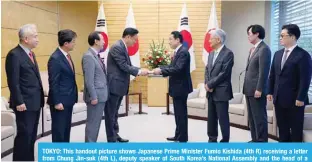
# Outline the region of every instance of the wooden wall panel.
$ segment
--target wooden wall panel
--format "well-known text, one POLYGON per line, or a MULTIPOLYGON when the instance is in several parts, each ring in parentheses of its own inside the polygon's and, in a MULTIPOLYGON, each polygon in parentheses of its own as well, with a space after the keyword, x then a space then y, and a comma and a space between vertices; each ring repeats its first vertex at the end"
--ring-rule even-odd
POLYGON ((1 67, 2 71, 1 82, 1 87, 7 87, 8 85, 7 84, 7 80, 5 68, 5 58, 1 58, 1 67))
POLYGON ((49 12, 56 13, 57 15, 58 11, 58 8, 57 1, 19 1, 19 3, 21 3, 35 7, 39 8, 43 10, 45 10, 49 12))
POLYGON ((5 69, 5 58, 8 52, 13 48, 17 46, 19 42, 18 35, 18 31, 21 26, 25 24, 32 23, 37 25, 38 32, 39 42, 38 46, 34 50, 39 65, 40 71, 47 71, 47 63, 48 59, 52 52, 57 46, 57 39, 58 23, 57 2, 48 2, 14 1, 3 1, 1 8, 1 17, 2 21, 1 32, 2 32, 1 43, 2 48, 1 49, 1 70, 2 74, 1 79, 2 82, 1 87, 2 96, 9 97, 9 90, 7 86, 7 81, 5 69))
MULTIPOLYGON (((197 69, 192 72, 193 87, 196 88, 198 83, 204 82, 204 65, 201 59, 205 34, 207 27, 212 1, 172 0, 169 1, 163 0, 146 1, 140 0, 133 0, 132 2, 135 19, 138 30, 139 30, 140 52, 141 60, 148 49, 153 39, 162 41, 164 39, 167 49, 172 51, 169 47, 168 42, 168 38, 172 30, 177 30, 177 29, 183 4, 186 2, 191 30, 193 39, 195 53, 196 65, 197 69)), ((104 8, 106 16, 108 28, 109 42, 110 45, 120 38, 125 25, 127 13, 129 8, 129 2, 118 0, 104 0, 104 8)), ((130 84, 130 92, 143 92, 143 102, 147 103, 147 77, 138 77, 130 84)), ((216 5, 217 15, 219 22, 220 27, 221 25, 221 2, 217 0, 216 5)), ((130 97, 130 102, 137 102, 137 97, 130 97)), ((141 62, 141 67, 145 67, 142 61, 141 62)))
MULTIPOLYGON (((53 13, 37 7, 32 6, 29 4, 20 3, 16 1, 3 1, 1 9, 2 17, 1 22, 2 20, 2 28, 17 29, 21 26, 28 23, 32 23, 36 24, 38 28, 38 32, 49 33, 54 34, 56 33, 58 28, 57 13, 53 13)), ((36 2, 39 3, 41 2, 36 2)))
POLYGON ((13 48, 16 47, 19 41, 18 34, 18 30, 14 29, 11 29, 1 28, 1 56, 2 58, 6 57, 7 53, 13 48))
MULTIPOLYGON (((2 33, 2 62, 8 51, 18 44, 17 32, 20 26, 27 23, 34 23, 38 26, 39 36, 39 45, 35 50, 41 71, 45 71, 48 58, 57 46, 57 33, 59 29, 69 28, 77 32, 78 36, 75 49, 72 52, 72 57, 76 68, 78 89, 82 89, 83 81, 81 63, 82 54, 88 49, 87 35, 94 30, 97 15, 100 2, 93 1, 85 2, 63 1, 53 2, 9 1, 3 1, 1 10, 2 18, 2 25, 1 29, 2 33)), ((197 84, 203 82, 204 76, 204 66, 201 60, 204 37, 207 27, 212 2, 207 0, 202 1, 186 0, 154 0, 150 1, 138 0, 132 0, 134 14, 137 27, 139 30, 140 51, 141 60, 147 51, 152 40, 164 40, 167 47, 169 50, 168 39, 170 32, 177 29, 182 8, 183 3, 186 2, 193 39, 197 69, 192 72, 193 87, 197 87, 197 84)), ((120 39, 125 26, 127 13, 129 8, 129 1, 117 0, 104 0, 104 7, 107 20, 109 41, 110 46, 120 39)), ((142 92, 143 96, 143 102, 146 103, 147 95, 147 77, 138 77, 130 84, 130 92, 142 92)), ((217 0, 216 4, 219 26, 221 22, 221 2, 217 0)), ((5 88, 6 84, 2 84, 2 90, 3 95, 8 95, 8 89, 5 88)), ((4 68, 2 70, 2 83, 6 80, 4 68)), ((131 102, 137 102, 137 97, 130 97, 131 102)), ((141 67, 144 67, 142 60, 141 67)))
MULTIPOLYGON (((81 60, 83 55, 85 51, 87 51, 89 47, 88 42, 88 36, 95 28, 96 19, 97 15, 97 2, 88 1, 84 2, 66 1, 68 2, 63 1, 59 2, 60 30, 61 29, 70 29, 76 32, 78 36, 76 40, 76 44, 75 49, 71 52, 71 56, 75 66, 75 70, 77 74, 82 74, 81 60)), ((77 77, 76 79, 79 90, 83 87, 83 77, 77 77)))

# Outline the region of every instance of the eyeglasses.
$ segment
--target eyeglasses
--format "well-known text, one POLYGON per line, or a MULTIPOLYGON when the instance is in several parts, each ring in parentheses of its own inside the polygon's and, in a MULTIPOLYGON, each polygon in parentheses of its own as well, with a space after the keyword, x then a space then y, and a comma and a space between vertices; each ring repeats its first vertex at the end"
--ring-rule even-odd
POLYGON ((281 33, 280 38, 283 38, 287 36, 291 36, 287 34, 286 35, 282 35, 281 33))

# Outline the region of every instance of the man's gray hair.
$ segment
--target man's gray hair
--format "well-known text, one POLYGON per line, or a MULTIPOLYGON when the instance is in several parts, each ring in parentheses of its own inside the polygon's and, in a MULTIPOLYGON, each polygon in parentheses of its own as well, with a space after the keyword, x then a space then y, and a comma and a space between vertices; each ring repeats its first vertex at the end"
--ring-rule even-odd
POLYGON ((20 42, 21 41, 29 34, 32 34, 35 30, 36 32, 37 28, 36 25, 32 24, 26 24, 21 27, 20 28, 18 34, 20 42))
POLYGON ((210 30, 210 34, 213 36, 216 36, 220 38, 222 44, 224 44, 226 39, 226 35, 225 31, 224 31, 221 29, 216 29, 211 31, 210 30))

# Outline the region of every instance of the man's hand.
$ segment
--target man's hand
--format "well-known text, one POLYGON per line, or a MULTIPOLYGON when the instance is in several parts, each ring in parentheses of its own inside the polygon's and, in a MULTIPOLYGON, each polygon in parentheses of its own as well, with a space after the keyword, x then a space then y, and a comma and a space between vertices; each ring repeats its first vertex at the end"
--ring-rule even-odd
POLYGON ((27 109, 25 104, 20 104, 22 105, 19 105, 16 107, 17 111, 26 111, 27 109))
POLYGON ((55 109, 60 110, 64 110, 64 108, 62 104, 62 103, 55 105, 55 109))
POLYGON ((254 96, 254 98, 260 98, 262 93, 263 92, 261 92, 257 90, 256 89, 254 96))
POLYGON ((98 100, 96 99, 91 101, 91 105, 96 105, 98 102, 98 100))
POLYGON ((297 100, 296 101, 295 105, 298 107, 300 107, 304 106, 304 102, 297 100))
POLYGON ((143 68, 141 69, 140 70, 140 74, 138 75, 143 76, 149 75, 148 74, 149 70, 144 68, 143 68))
POLYGON ((268 96, 267 94, 267 99, 268 101, 272 101, 273 100, 273 96, 269 94, 268 96))
POLYGON ((206 91, 211 92, 213 92, 213 89, 210 89, 206 83, 205 86, 206 91))
POLYGON ((157 69, 153 69, 153 73, 156 75, 160 75, 161 73, 161 69, 159 68, 155 68, 157 69))

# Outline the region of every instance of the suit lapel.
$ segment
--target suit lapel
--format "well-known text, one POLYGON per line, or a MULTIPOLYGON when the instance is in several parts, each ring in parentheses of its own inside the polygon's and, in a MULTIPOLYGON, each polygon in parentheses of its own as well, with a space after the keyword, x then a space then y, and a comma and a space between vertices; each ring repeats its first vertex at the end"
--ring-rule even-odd
POLYGON ((32 68, 38 77, 39 74, 38 73, 39 70, 37 69, 39 69, 37 65, 36 58, 35 60, 35 55, 33 56, 34 58, 34 63, 33 63, 27 53, 19 46, 18 46, 20 51, 23 53, 22 56, 26 61, 32 68))
POLYGON ((208 60, 209 73, 210 75, 213 67, 212 62, 213 64, 213 58, 215 53, 213 51, 210 55, 209 53, 208 60))
MULTIPOLYGON (((251 60, 255 57, 258 53, 259 48, 262 46, 263 41, 257 46, 258 47, 254 49, 256 50, 252 51, 254 52, 250 54, 252 54, 249 60, 251 60)), ((251 61, 249 61, 249 62, 250 62, 251 61)))
POLYGON ((105 65, 99 61, 103 61, 99 59, 97 55, 94 51, 94 49, 93 51, 90 47, 89 50, 89 51, 93 56, 95 60, 96 63, 97 61, 97 64, 101 67, 105 74, 106 73, 105 70, 105 66, 104 68, 105 65))
POLYGON ((221 58, 222 56, 223 58, 224 49, 225 51, 226 46, 224 46, 219 53, 213 65, 212 66, 212 70, 213 70, 216 64, 221 58))
POLYGON ((73 62, 72 61, 73 69, 71 67, 67 59, 64 54, 60 51, 61 50, 57 48, 58 53, 62 59, 62 60, 64 63, 65 64, 66 64, 68 68, 72 73, 74 76, 74 72, 75 70, 73 62))
POLYGON ((182 50, 183 46, 181 46, 176 53, 174 57, 172 62, 176 62, 177 59, 180 54, 181 50, 182 50))
POLYGON ((283 50, 279 52, 276 59, 278 60, 276 60, 277 68, 277 74, 280 74, 282 70, 281 69, 281 63, 283 55, 283 51, 285 50, 283 50))
MULTIPOLYGON (((298 46, 296 46, 289 55, 283 67, 283 69, 281 69, 281 74, 285 68, 286 67, 288 66, 290 60, 291 60, 297 55, 293 54, 295 52, 296 53, 297 48, 298 50, 298 46)), ((281 63, 284 52, 285 49, 284 48, 282 55, 280 63, 280 67, 281 67, 281 63)))
POLYGON ((247 63, 246 70, 248 68, 249 64, 251 61, 258 53, 259 48, 263 45, 264 42, 262 41, 253 52, 254 53, 251 53, 249 54, 247 63))
POLYGON ((27 53, 18 45, 18 47, 21 53, 23 53, 22 56, 30 66, 31 64, 32 69, 35 73, 40 82, 40 85, 41 83, 42 85, 40 76, 39 72, 39 68, 36 60, 35 54, 33 54, 34 59, 34 63, 33 63, 28 55, 29 54, 25 54, 27 53))
POLYGON ((124 48, 124 52, 126 56, 127 60, 130 65, 132 65, 131 62, 131 60, 128 53, 128 49, 127 48, 123 42, 123 40, 120 40, 120 45, 124 48))

